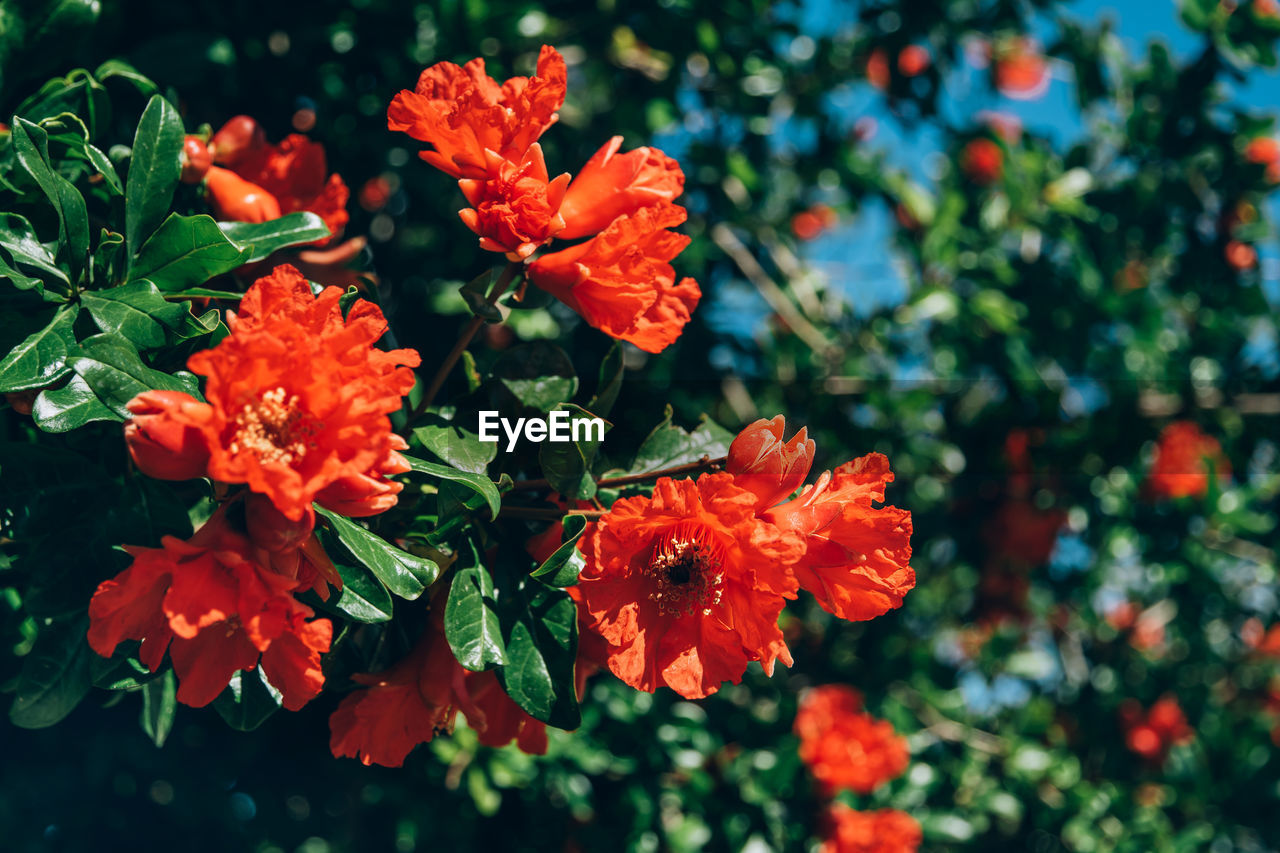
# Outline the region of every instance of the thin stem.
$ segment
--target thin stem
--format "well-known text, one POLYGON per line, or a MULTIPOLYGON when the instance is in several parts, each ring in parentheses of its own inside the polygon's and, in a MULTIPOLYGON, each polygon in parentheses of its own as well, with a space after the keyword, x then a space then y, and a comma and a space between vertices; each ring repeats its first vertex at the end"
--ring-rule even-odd
MULTIPOLYGON (((485 321, 481 316, 473 316, 463 330, 453 348, 441 363, 430 384, 410 416, 408 422, 410 424, 417 420, 432 403, 447 379, 450 372, 485 321)), ((485 301, 488 306, 495 305, 500 297, 507 291, 515 278, 523 269, 523 262, 510 262, 491 288, 485 301)))
MULTIPOLYGON (((720 457, 713 459, 704 454, 698 461, 646 473, 601 479, 596 481, 597 487, 617 487, 644 482, 666 476, 673 476, 704 471, 715 471, 723 467, 728 457, 720 457)), ((513 487, 513 491, 550 490, 551 486, 546 479, 533 479, 516 482, 513 487)))
POLYGON ((520 519, 557 521, 571 515, 578 515, 590 520, 595 520, 606 514, 607 510, 571 510, 567 511, 556 508, 528 507, 504 506, 500 512, 500 517, 520 519))

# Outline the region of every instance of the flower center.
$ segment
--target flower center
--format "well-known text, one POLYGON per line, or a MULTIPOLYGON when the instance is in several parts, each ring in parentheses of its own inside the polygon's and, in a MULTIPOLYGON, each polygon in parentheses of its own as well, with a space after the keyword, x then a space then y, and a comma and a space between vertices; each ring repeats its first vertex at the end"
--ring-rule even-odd
POLYGON ((263 393, 258 401, 245 404, 233 420, 236 428, 229 450, 233 453, 245 451, 255 454, 262 463, 274 462, 288 465, 302 458, 309 447, 315 447, 315 442, 310 440, 316 431, 316 425, 308 415, 297 408, 298 399, 296 395, 289 396, 282 386, 263 393))
POLYGON ((666 530, 655 544, 644 574, 651 580, 653 588, 648 597, 657 604, 660 613, 667 615, 690 615, 699 611, 704 615, 709 614, 711 607, 719 604, 722 592, 723 568, 723 548, 703 525, 692 522, 684 522, 666 530))

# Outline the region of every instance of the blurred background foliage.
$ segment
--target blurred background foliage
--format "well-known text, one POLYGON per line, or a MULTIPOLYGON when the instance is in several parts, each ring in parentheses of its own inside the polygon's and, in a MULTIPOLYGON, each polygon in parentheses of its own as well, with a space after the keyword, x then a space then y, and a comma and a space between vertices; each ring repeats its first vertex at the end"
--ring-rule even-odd
MULTIPOLYGON (((685 168, 692 243, 677 266, 703 283, 705 299, 679 343, 657 359, 629 350, 630 375, 603 452, 638 443, 665 401, 688 426, 704 411, 732 428, 780 412, 817 438, 821 467, 875 450, 887 453, 898 476, 888 500, 913 512, 917 585, 902 609, 867 624, 836 624, 816 607, 785 625, 798 665, 767 680, 759 671, 700 704, 637 693, 605 677, 589 685, 580 731, 554 732, 545 759, 481 747, 465 728, 418 750, 401 771, 333 760, 325 748, 331 696, 246 734, 229 730, 211 709, 180 708, 169 744, 157 750, 137 726, 137 706, 82 707, 55 729, 7 732, 0 778, 0 846, 13 850, 151 849, 324 851, 450 849, 802 850, 813 844, 820 801, 796 755, 791 726, 798 691, 808 684, 850 683, 911 742, 913 763, 901 778, 852 804, 903 808, 922 822, 927 850, 1244 851, 1280 849, 1277 659, 1257 637, 1277 619, 1275 568, 1280 355, 1274 314, 1280 290, 1272 177, 1247 144, 1274 133, 1276 7, 1266 0, 1107 3, 995 0, 544 2, 520 0, 312 3, 26 0, 0 5, 0 98, 6 115, 46 77, 120 56, 168 89, 190 128, 249 113, 276 139, 295 129, 320 140, 353 191, 351 234, 371 237, 362 265, 375 274, 398 341, 438 361, 466 315, 456 287, 476 275, 477 251, 457 222, 454 186, 385 128, 385 105, 429 63, 484 56, 494 77, 530 72, 539 45, 556 44, 571 65, 561 131, 543 138, 551 171, 575 171, 610 135, 665 148, 685 168), (1173 419, 1190 420, 1220 442, 1234 474, 1201 497, 1159 500, 1143 482, 1158 434, 1173 419), (1144 759, 1126 747, 1125 700, 1147 706, 1175 695, 1196 735, 1163 755, 1144 759), (1020 90, 998 61, 1011 52, 1046 56, 1044 85, 1020 90), (433 311, 422 327, 396 323, 401 305, 433 311)), ((491 360, 518 338, 558 338, 591 375, 609 343, 557 305, 544 305, 488 330, 479 358, 491 360)))

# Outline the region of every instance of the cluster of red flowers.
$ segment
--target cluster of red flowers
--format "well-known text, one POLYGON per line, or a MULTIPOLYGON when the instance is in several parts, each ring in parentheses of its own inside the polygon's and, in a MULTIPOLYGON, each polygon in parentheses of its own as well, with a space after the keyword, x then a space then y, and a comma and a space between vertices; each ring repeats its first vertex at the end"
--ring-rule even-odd
POLYGON ((1194 730, 1190 727, 1180 706, 1173 696, 1165 696, 1158 700, 1145 713, 1137 700, 1127 700, 1121 705, 1120 714, 1128 748, 1138 755, 1154 763, 1162 763, 1173 746, 1190 742, 1194 736, 1194 730))
MULTIPOLYGON (((830 798, 844 790, 867 795, 904 772, 909 762, 909 751, 905 739, 897 735, 889 722, 876 719, 862 710, 862 696, 851 687, 832 684, 809 689, 802 697, 793 728, 800 741, 799 754, 817 783, 823 796, 830 798)), ((919 824, 907 813, 890 809, 871 812, 858 811, 834 802, 826 811, 823 853, 912 853, 922 841, 919 824)))
POLYGON ((386 477, 408 469, 398 451, 408 447, 391 429, 389 417, 413 385, 418 356, 413 350, 380 351, 373 346, 387 328, 379 308, 357 299, 344 319, 336 287, 314 296, 308 283, 293 267, 282 266, 252 286, 227 322, 232 333, 213 349, 192 355, 187 367, 206 378, 205 402, 176 391, 147 391, 130 401, 125 436, 132 458, 145 474, 161 479, 211 478, 222 493, 230 483, 249 486, 222 505, 189 542, 166 536, 160 549, 130 548, 132 566, 99 586, 90 605, 90 645, 106 657, 125 639, 140 640, 142 661, 154 671, 168 650, 179 680, 178 700, 197 706, 211 702, 237 670, 253 669, 261 653, 263 670, 292 710, 316 696, 323 682, 319 654, 329 648, 332 626, 294 598, 295 592, 313 588, 322 598, 342 582, 314 536, 314 501, 344 516, 368 516, 392 507, 402 486, 386 477))
POLYGON ((399 92, 388 109, 388 126, 433 146, 420 157, 455 178, 470 207, 459 212, 464 223, 479 236, 482 249, 503 253, 510 261, 525 263, 528 280, 557 297, 598 330, 650 352, 661 352, 678 337, 702 295, 693 278, 677 279, 669 262, 686 247, 690 239, 669 230, 685 221, 686 211, 672 202, 683 191, 684 175, 677 163, 656 148, 644 147, 620 154, 622 137, 611 138, 572 180, 568 172, 551 179, 538 139, 556 121, 566 93, 565 60, 553 47, 542 47, 535 77, 514 77, 500 84, 485 74, 483 59, 476 58, 462 67, 444 61, 423 70, 415 90, 399 92), (585 241, 529 260, 555 239, 585 241))
POLYGON ((584 533, 579 545, 587 563, 570 594, 577 600, 583 626, 607 641, 606 666, 627 684, 650 692, 665 684, 687 698, 701 698, 716 692, 723 681, 739 681, 749 661, 760 661, 769 674, 778 659, 790 666, 791 657, 777 623, 783 605, 803 588, 813 593, 822 607, 842 619, 866 621, 897 607, 916 581, 910 565, 911 513, 890 506, 876 507, 893 477, 885 456, 872 453, 824 473, 792 500, 785 500, 804 483, 814 458, 815 445, 803 429, 788 442, 783 442, 784 418, 779 416, 751 424, 732 442, 725 471, 690 480, 658 479, 652 497, 622 498, 584 533))
POLYGON ((1040 98, 1047 92, 1050 82, 1050 76, 1045 58, 1033 41, 1026 38, 1019 37, 1006 40, 991 48, 993 80, 998 91, 1007 97, 1019 100, 1032 100, 1040 98))
MULTIPOLYGON (((916 77, 925 72, 931 64, 931 57, 927 49, 919 45, 907 45, 898 53, 896 62, 899 73, 906 78, 916 77)), ((866 68, 866 77, 873 86, 882 91, 888 90, 891 78, 889 57, 885 49, 879 47, 872 50, 867 59, 866 68)))
POLYGON ((1146 483, 1148 490, 1155 496, 1164 498, 1203 497, 1208 493, 1210 482, 1210 470, 1219 482, 1225 484, 1230 478, 1232 469, 1217 440, 1201 431, 1195 423, 1188 421, 1175 421, 1166 426, 1158 437, 1156 451, 1149 470, 1146 483))

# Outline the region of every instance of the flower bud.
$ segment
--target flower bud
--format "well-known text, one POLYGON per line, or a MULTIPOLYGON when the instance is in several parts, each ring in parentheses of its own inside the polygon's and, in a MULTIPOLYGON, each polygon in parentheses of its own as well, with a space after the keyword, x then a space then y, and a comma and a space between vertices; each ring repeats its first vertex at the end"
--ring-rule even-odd
POLYGON ((212 155, 203 140, 196 136, 186 135, 180 157, 182 165, 180 178, 183 183, 192 184, 198 184, 203 180, 212 164, 212 155))
POLYGON ((403 485, 387 479, 355 473, 334 481, 316 494, 316 502, 331 511, 349 517, 367 517, 385 512, 395 505, 403 485))
POLYGON ((244 166, 256 158, 264 155, 267 144, 265 132, 255 119, 246 115, 238 115, 227 121, 211 140, 209 148, 213 158, 213 162, 221 166, 244 166))
POLYGON ((759 508, 771 507, 790 495, 802 484, 812 466, 816 443, 807 438, 807 428, 802 428, 789 442, 783 443, 785 419, 781 414, 770 420, 761 419, 741 431, 730 446, 726 470, 735 476, 735 483, 757 495, 759 508))
POLYGON ((147 476, 167 480, 186 480, 206 476, 210 452, 204 435, 197 424, 208 407, 183 392, 151 390, 134 397, 126 406, 132 416, 124 428, 126 444, 135 463, 147 476))
POLYGON ((263 188, 243 179, 232 171, 215 166, 208 170, 206 184, 209 203, 218 219, 226 221, 261 223, 280 218, 281 212, 277 199, 263 188))

